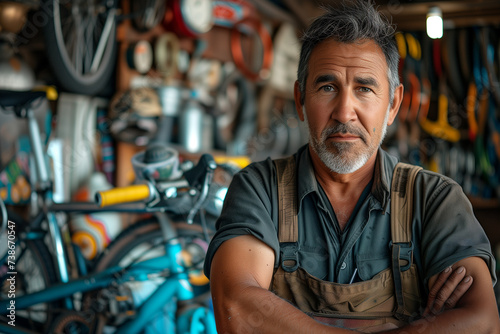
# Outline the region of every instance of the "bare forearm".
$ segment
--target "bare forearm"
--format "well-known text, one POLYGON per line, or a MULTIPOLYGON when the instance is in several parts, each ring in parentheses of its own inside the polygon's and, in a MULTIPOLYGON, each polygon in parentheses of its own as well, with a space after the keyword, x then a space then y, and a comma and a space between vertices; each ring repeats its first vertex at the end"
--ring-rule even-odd
MULTIPOLYGON (((263 289, 252 287, 241 293, 238 298, 239 302, 225 302, 222 306, 214 299, 218 328, 218 332, 222 334, 231 333, 333 333, 353 333, 348 330, 330 327, 317 322, 287 302, 263 289)), ((437 316, 429 316, 414 322, 402 328, 385 332, 389 334, 419 334, 423 333, 430 334, 457 334, 461 333, 468 334, 495 334, 500 333, 498 326, 489 317, 482 315, 473 315, 465 309, 461 308, 447 311, 437 316)))
POLYGON ((473 312, 465 308, 455 308, 457 309, 448 310, 436 316, 430 316, 416 321, 403 328, 387 332, 389 334, 419 334, 423 333, 430 334, 468 334, 472 333, 477 334, 496 334, 500 333, 500 329, 498 323, 498 314, 495 318, 495 312, 473 312))
MULTIPOLYGON (((225 298, 221 303, 214 297, 214 304, 219 334, 234 333, 329 333, 335 334, 339 333, 354 333, 348 330, 326 326, 316 321, 289 303, 268 291, 259 287, 247 287, 238 294, 237 298, 225 298)), ((500 328, 496 311, 477 312, 473 310, 459 307, 442 313, 436 316, 432 315, 414 322, 402 328, 383 332, 389 334, 419 334, 423 333, 430 334, 471 334, 500 334, 500 328)))
POLYGON ((218 329, 219 334, 232 333, 322 333, 329 333, 333 334, 352 333, 351 331, 330 327, 319 323, 281 298, 268 291, 258 287, 249 287, 239 293, 237 297, 239 301, 235 301, 231 298, 226 298, 220 302, 214 298, 214 305, 218 329))
MULTIPOLYGON (((489 271, 485 263, 481 258, 472 257, 461 260, 455 264, 453 272, 445 271, 438 276, 432 277, 430 281, 430 297, 436 301, 440 300, 439 305, 443 306, 447 297, 441 299, 439 295, 451 296, 451 306, 445 312, 439 312, 440 306, 433 311, 439 311, 432 316, 432 312, 427 312, 428 316, 413 323, 401 330, 397 330, 389 333, 434 333, 443 334, 454 333, 495 334, 500 333, 500 322, 489 271), (466 274, 470 275, 468 280, 462 281, 466 274), (451 289, 447 292, 446 284, 451 289), (454 296, 457 292, 459 297, 454 296)), ((433 308, 428 304, 428 310, 433 308)))
POLYGON ((328 333, 339 334, 352 332, 322 325, 286 301, 277 296, 267 289, 271 283, 273 274, 274 252, 271 248, 259 240, 251 236, 239 236, 226 241, 220 246, 212 261, 211 270, 211 289, 217 325, 218 334, 277 333, 328 333))

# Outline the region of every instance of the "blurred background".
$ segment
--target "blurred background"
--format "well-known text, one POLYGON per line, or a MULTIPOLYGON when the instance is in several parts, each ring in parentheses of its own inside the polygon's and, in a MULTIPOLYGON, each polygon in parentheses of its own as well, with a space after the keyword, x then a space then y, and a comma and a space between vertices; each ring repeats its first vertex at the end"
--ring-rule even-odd
MULTIPOLYGON (((36 113, 52 157, 57 187, 55 200, 66 201, 75 197, 96 172, 102 174, 109 185, 122 186, 135 182, 131 158, 153 141, 161 141, 179 150, 181 156, 190 157, 206 152, 248 162, 290 155, 308 140, 307 130, 297 117, 293 99, 293 91, 302 31, 327 5, 335 5, 339 1, 265 0, 228 0, 82 1, 19 0, 0 2, 0 89, 21 90, 45 89, 51 92, 51 102, 39 106, 36 113)), ((390 128, 383 146, 402 160, 448 175, 460 183, 473 204, 475 212, 496 250, 500 252, 500 71, 500 2, 496 0, 442 1, 376 0, 377 7, 397 28, 396 40, 401 57, 400 76, 405 86, 405 97, 396 122, 390 128)), ((19 175, 29 176, 27 129, 12 115, 0 112, 0 196, 10 204, 24 205, 28 199, 22 197, 12 181, 19 175)))

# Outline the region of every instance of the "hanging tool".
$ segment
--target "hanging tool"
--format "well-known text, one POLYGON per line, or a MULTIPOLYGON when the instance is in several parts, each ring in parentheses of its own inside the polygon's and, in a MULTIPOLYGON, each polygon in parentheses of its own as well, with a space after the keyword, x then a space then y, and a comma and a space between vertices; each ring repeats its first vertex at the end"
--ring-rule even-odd
POLYGON ((273 43, 270 35, 265 26, 259 20, 252 18, 246 18, 235 24, 235 25, 231 30, 230 41, 231 39, 231 52, 234 62, 237 67, 247 79, 254 81, 268 79, 270 75, 270 67, 272 66, 273 52, 273 43), (242 46, 242 32, 249 32, 257 35, 262 45, 262 59, 260 69, 256 71, 250 69, 243 55, 242 46))
POLYGON ((474 151, 476 159, 476 180, 480 185, 480 195, 487 198, 491 196, 492 185, 494 184, 492 177, 494 174, 494 169, 492 165, 486 148, 487 144, 486 140, 488 128, 487 120, 490 107, 490 101, 489 82, 487 70, 485 63, 486 55, 481 56, 481 52, 485 51, 487 47, 485 44, 486 42, 479 29, 473 30, 477 39, 474 39, 473 68, 474 78, 478 91, 479 101, 477 109, 478 132, 474 144, 474 151))
POLYGON ((412 33, 399 33, 399 39, 398 46, 401 56, 406 56, 401 64, 405 65, 402 71, 406 87, 399 113, 398 119, 399 123, 397 130, 399 151, 403 159, 411 163, 421 165, 419 145, 420 137, 420 127, 416 121, 422 102, 422 94, 419 76, 419 72, 421 65, 421 46, 417 38, 412 33))
POLYGON ((438 109, 438 117, 436 121, 432 121, 428 119, 428 112, 420 113, 419 121, 422 129, 434 137, 443 139, 450 142, 458 142, 461 136, 459 130, 450 125, 448 121, 448 102, 446 81, 443 75, 441 64, 440 45, 438 40, 436 40, 433 48, 434 62, 435 69, 439 78, 439 86, 438 109))

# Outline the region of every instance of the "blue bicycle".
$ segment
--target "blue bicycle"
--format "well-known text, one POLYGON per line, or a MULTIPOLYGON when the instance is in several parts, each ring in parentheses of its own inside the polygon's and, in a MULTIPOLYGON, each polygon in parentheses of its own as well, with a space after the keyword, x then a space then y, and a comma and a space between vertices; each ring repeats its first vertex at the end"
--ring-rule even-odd
MULTIPOLYGON (((29 125, 31 143, 38 181, 36 192, 40 207, 36 215, 27 221, 0 205, 1 223, 0 238, 5 238, 7 247, 0 247, 0 282, 2 286, 0 304, 0 332, 5 333, 216 333, 215 322, 211 308, 208 282, 202 274, 202 265, 211 231, 211 205, 207 203, 207 198, 216 198, 219 189, 212 187, 217 164, 210 155, 204 154, 193 168, 178 167, 175 174, 170 169, 168 177, 161 178, 146 171, 141 184, 100 192, 96 197, 96 203, 55 203, 51 201, 52 184, 47 166, 39 129, 31 107, 37 100, 45 98, 45 92, 0 92, 0 107, 14 112, 18 117, 26 119, 29 125), (88 213, 92 212, 127 212, 145 214, 147 218, 130 226, 112 242, 90 268, 76 248, 65 240, 58 217, 59 213, 88 213), (74 268, 78 273, 77 278, 70 274, 74 268)), ((149 155, 157 157, 166 154, 160 151, 149 155)))

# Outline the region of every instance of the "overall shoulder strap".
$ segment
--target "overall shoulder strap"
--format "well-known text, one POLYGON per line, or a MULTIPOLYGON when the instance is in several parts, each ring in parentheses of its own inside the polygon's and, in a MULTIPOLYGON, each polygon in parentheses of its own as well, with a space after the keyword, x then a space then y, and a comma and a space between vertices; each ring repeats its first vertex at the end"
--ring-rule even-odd
POLYGON ((299 264, 297 251, 298 249, 298 222, 297 189, 295 159, 293 155, 287 158, 274 160, 277 172, 278 194, 279 209, 278 234, 280 244, 281 266, 285 271, 292 272, 296 270, 299 264))
POLYGON ((278 191, 279 209, 279 223, 278 228, 279 230, 279 242, 296 242, 298 239, 298 230, 297 203, 295 163, 295 158, 291 156, 287 158, 275 160, 275 163, 277 171, 278 191))
POLYGON ((391 225, 392 247, 392 264, 397 304, 396 314, 403 315, 405 308, 403 294, 403 279, 409 276, 402 276, 401 272, 408 270, 412 266, 413 256, 412 230, 414 183, 416 177, 422 167, 407 164, 399 162, 394 169, 391 190, 391 225))
POLYGON ((411 242, 411 226, 413 214, 413 208, 414 182, 418 172, 423 168, 421 167, 399 162, 394 170, 391 188, 391 233, 393 243, 406 243, 411 242))

